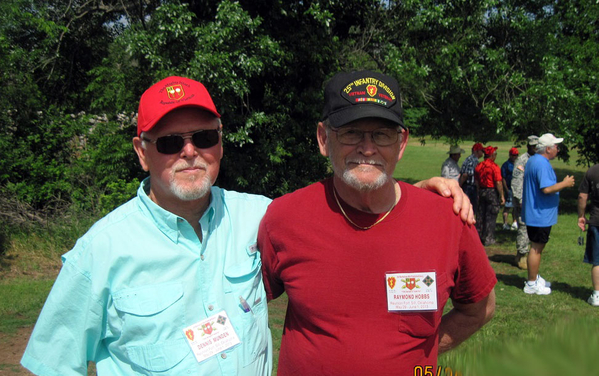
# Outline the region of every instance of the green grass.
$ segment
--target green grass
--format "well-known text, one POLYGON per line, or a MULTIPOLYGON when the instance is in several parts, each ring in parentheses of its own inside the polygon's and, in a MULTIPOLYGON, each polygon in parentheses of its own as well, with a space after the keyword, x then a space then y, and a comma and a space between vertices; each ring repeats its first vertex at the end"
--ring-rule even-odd
POLYGON ((20 327, 33 325, 37 319, 40 310, 53 284, 53 279, 33 280, 22 278, 11 278, 11 279, 0 281, 0 332, 5 333, 13 333, 20 327))
MULTIPOLYGON (((498 283, 496 287, 497 304, 495 316, 492 321, 459 347, 439 357, 439 366, 447 368, 446 374, 459 372, 463 375, 536 375, 596 374, 595 355, 599 350, 599 309, 587 305, 586 300, 592 291, 590 279, 590 266, 582 263, 584 249, 575 242, 581 231, 577 228, 576 202, 577 188, 571 188, 561 192, 558 224, 553 227, 550 240, 543 254, 541 272, 545 278, 552 282, 552 294, 544 297, 527 295, 521 292, 527 273, 511 265, 515 251, 515 232, 496 230, 497 244, 486 248, 492 266, 497 273, 498 283)), ((438 141, 429 141, 423 146, 412 140, 396 170, 395 177, 405 181, 414 182, 440 173, 440 166, 447 155, 448 145, 438 141)), ((586 169, 575 165, 577 154, 573 150, 569 163, 554 159, 552 163, 559 181, 567 175, 574 175, 577 187, 586 169)), ((513 145, 508 142, 489 142, 494 146, 499 146, 496 163, 500 165, 507 160, 508 149, 513 145)), ((460 162, 467 156, 473 143, 468 142, 461 145, 467 151, 460 162)), ((502 223, 500 213, 496 223, 502 223)), ((521 154, 526 149, 519 148, 521 154)))
MULTIPOLYGON (((511 265, 515 251, 515 232, 498 230, 496 234, 498 243, 486 249, 491 263, 497 274, 498 282, 496 287, 497 303, 495 316, 492 321, 459 347, 439 357, 439 363, 444 375, 569 375, 574 374, 587 375, 595 373, 595 356, 599 351, 599 309, 590 306, 585 302, 591 292, 590 266, 582 263, 583 248, 577 245, 576 240, 580 232, 576 225, 576 206, 577 188, 570 188, 561 193, 559 222, 552 230, 551 239, 544 252, 541 268, 544 277, 552 282, 552 294, 548 296, 530 296, 521 292, 527 273, 511 265)), ((5 253, 0 259, 0 333, 13 333, 20 327, 33 325, 52 284, 60 263, 60 255, 70 248, 91 222, 87 220, 72 227, 66 226, 50 227, 47 232, 21 232, 9 235, 5 253)), ((411 183, 440 174, 440 167, 447 155, 449 145, 439 141, 428 140, 424 146, 415 139, 409 143, 405 153, 396 170, 395 177, 411 183)), ((270 325, 273 333, 275 368, 283 329, 287 300, 285 296, 269 303, 270 325)), ((567 174, 574 174, 577 187, 586 169, 575 165, 577 154, 572 150, 570 162, 552 161, 559 180, 567 174)), ((497 162, 500 166, 507 158, 508 149, 514 145, 508 142, 489 142, 495 146, 499 146, 497 162)), ((473 142, 464 142, 460 146, 467 151, 460 160, 460 165, 470 151, 473 142)))

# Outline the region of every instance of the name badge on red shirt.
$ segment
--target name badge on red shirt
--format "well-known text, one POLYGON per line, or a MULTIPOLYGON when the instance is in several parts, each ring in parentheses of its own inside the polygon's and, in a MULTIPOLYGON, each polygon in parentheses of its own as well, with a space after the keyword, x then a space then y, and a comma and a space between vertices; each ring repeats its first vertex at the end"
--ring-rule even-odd
POLYGON ((438 309, 437 298, 437 291, 436 272, 432 271, 428 272, 400 273, 389 272, 385 275, 388 309, 391 312, 404 312, 435 311, 438 309))

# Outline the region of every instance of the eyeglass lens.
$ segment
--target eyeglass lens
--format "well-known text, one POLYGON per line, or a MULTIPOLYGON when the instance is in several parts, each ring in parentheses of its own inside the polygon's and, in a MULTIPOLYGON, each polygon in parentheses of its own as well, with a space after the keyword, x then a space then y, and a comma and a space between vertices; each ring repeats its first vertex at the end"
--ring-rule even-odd
POLYGON ((209 130, 201 130, 194 133, 190 136, 171 135, 160 137, 156 140, 157 151, 164 154, 174 154, 179 152, 183 148, 185 139, 190 137, 195 147, 203 149, 205 148, 209 148, 217 144, 219 140, 219 130, 215 129, 209 130))
POLYGON ((349 128, 351 129, 339 129, 337 132, 337 138, 342 144, 349 145, 355 145, 360 143, 364 138, 366 133, 370 133, 374 143, 379 146, 388 146, 394 144, 398 139, 398 130, 391 128, 382 128, 372 131, 365 131, 349 128))

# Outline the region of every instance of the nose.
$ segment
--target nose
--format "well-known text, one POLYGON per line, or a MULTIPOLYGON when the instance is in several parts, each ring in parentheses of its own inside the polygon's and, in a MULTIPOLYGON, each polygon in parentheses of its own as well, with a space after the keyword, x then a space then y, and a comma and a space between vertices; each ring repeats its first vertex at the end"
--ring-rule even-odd
POLYGON ((190 137, 185 137, 184 140, 184 144, 181 153, 181 157, 186 158, 192 158, 197 155, 197 152, 195 146, 192 141, 190 137))
POLYGON ((358 152, 362 153, 364 155, 371 155, 375 153, 376 153, 376 144, 374 143, 373 136, 373 132, 367 131, 365 131, 362 140, 358 145, 358 152))

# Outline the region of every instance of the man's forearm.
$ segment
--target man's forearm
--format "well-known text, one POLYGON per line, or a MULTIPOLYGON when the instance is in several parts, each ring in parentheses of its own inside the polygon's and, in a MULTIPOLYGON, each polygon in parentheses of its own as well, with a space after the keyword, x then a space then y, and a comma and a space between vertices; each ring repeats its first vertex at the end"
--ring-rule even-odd
MULTIPOLYGON (((499 195, 499 198, 503 200, 505 199, 503 187, 503 183, 500 182, 496 182, 495 185, 499 195)), ((503 182, 503 180, 501 181, 503 182)))
POLYGON ((439 354, 454 348, 472 335, 490 320, 493 316, 495 308, 495 294, 493 290, 487 297, 477 303, 461 306, 454 303, 454 309, 442 317, 439 329, 439 354))
POLYGON ((581 218, 585 216, 585 212, 588 198, 588 194, 580 193, 579 192, 577 203, 577 207, 578 217, 581 218))
POLYGON ((557 183, 549 187, 543 188, 542 191, 545 194, 553 194, 559 192, 565 188, 566 188, 566 184, 562 181, 562 182, 557 183))

